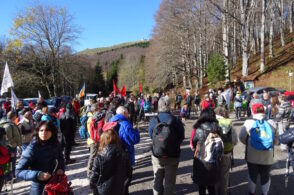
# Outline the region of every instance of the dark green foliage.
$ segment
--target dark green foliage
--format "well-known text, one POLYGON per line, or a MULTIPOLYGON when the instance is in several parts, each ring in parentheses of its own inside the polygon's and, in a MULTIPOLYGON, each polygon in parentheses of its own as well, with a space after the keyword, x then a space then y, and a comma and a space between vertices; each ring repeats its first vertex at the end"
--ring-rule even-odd
POLYGON ((223 81, 225 78, 225 66, 223 58, 218 54, 212 54, 209 59, 209 62, 207 68, 207 73, 208 79, 211 84, 214 84, 219 81, 223 81))
POLYGON ((97 92, 102 91, 104 93, 106 92, 105 87, 105 81, 103 75, 102 66, 101 68, 100 63, 101 62, 97 61, 96 66, 94 68, 94 74, 92 80, 89 82, 92 84, 91 89, 92 87, 92 92, 95 93, 99 93, 97 92))
POLYGON ((106 77, 106 85, 107 91, 109 94, 112 90, 113 92, 113 79, 117 85, 118 81, 118 67, 121 61, 122 60, 118 59, 113 61, 112 62, 110 65, 110 71, 107 72, 106 77))

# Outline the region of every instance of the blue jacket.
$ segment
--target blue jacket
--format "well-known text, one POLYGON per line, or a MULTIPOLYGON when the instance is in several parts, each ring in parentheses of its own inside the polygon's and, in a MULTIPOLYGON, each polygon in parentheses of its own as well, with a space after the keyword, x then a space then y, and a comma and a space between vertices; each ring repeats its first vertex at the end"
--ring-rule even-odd
POLYGON ((123 148, 128 150, 128 151, 130 154, 132 165, 136 164, 135 163, 135 152, 134 145, 140 142, 140 135, 138 130, 133 128, 131 123, 130 123, 126 117, 120 114, 116 114, 116 115, 112 117, 109 121, 110 122, 114 122, 118 121, 120 125, 119 130, 119 136, 122 142, 123 148))
MULTIPOLYGON (((172 122, 173 129, 177 131, 178 141, 177 145, 176 150, 178 151, 175 151, 176 157, 180 157, 180 145, 184 139, 185 135, 185 131, 184 126, 180 119, 178 118, 177 117, 173 123, 172 122)), ((158 115, 159 121, 162 122, 168 122, 171 116, 171 113, 169 112, 160 112, 158 115)), ((157 119, 154 117, 153 117, 150 122, 148 130, 149 135, 152 140, 152 138, 153 131, 157 123, 157 119)))
POLYGON ((39 181, 37 177, 40 171, 45 172, 49 172, 51 175, 56 165, 56 160, 58 160, 58 165, 56 170, 60 169, 65 170, 64 160, 61 148, 54 143, 37 143, 34 138, 33 141, 29 145, 23 152, 19 161, 16 167, 16 174, 17 178, 28 181, 33 181, 31 186, 31 190, 30 194, 39 194, 43 189, 45 185, 48 181, 39 181))

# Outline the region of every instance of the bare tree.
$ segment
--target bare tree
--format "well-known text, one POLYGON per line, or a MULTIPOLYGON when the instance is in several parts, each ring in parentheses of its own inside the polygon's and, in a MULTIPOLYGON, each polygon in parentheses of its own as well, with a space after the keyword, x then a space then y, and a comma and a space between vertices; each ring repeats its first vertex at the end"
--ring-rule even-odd
POLYGON ((260 61, 260 72, 264 72, 265 66, 265 53, 264 55, 265 49, 264 50, 265 46, 264 42, 265 34, 265 12, 267 4, 267 1, 266 0, 262 0, 262 9, 261 26, 260 38, 261 40, 261 45, 260 54, 261 52, 260 61))
POLYGON ((42 60, 44 68, 37 66, 33 66, 33 71, 41 73, 39 75, 42 82, 47 89, 50 96, 55 96, 58 94, 60 86, 59 85, 62 75, 60 71, 61 59, 62 53, 65 46, 69 45, 75 41, 79 32, 73 24, 73 18, 66 9, 58 7, 54 7, 36 3, 33 7, 29 7, 18 13, 14 20, 14 25, 12 32, 15 38, 21 41, 25 44, 31 45, 35 48, 33 54, 39 55, 35 57, 42 60))

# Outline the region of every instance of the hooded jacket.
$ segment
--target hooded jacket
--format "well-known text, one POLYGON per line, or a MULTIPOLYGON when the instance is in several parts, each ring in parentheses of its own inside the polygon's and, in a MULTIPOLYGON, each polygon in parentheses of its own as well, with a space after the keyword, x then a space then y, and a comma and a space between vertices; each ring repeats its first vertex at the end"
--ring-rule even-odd
POLYGON ((73 113, 70 109, 67 109, 65 113, 60 116, 60 127, 62 134, 66 137, 73 137, 75 132, 75 130, 77 126, 75 117, 73 113))
POLYGON ((34 127, 33 122, 28 120, 27 118, 23 117, 23 119, 19 122, 18 126, 22 135, 22 143, 25 144, 29 143, 32 139, 34 131, 34 127))
POLYGON ((140 135, 138 130, 133 128, 131 123, 130 123, 126 117, 120 114, 116 114, 116 115, 111 118, 110 118, 109 122, 119 122, 120 125, 118 134, 122 143, 123 148, 127 150, 129 152, 131 159, 132 165, 136 164, 135 163, 135 152, 134 145, 140 142, 140 135))

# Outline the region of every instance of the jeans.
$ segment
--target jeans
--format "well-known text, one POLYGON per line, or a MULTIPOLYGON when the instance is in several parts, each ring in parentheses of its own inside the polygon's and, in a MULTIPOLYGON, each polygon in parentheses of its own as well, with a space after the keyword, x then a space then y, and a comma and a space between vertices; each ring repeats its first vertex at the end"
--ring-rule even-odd
POLYGON ((41 184, 36 182, 32 182, 30 190, 30 195, 42 195, 44 190, 44 188, 45 186, 41 184))
POLYGON ((87 171, 87 175, 89 176, 93 166, 94 159, 98 151, 99 144, 98 143, 94 143, 90 145, 90 154, 88 162, 87 171))
POLYGON ((178 168, 179 162, 179 158, 158 158, 152 155, 152 161, 154 174, 153 193, 155 195, 170 195, 174 194, 175 189, 176 177, 176 173, 178 168), (165 180, 165 184, 163 186, 163 180, 165 180))
POLYGON ((235 110, 236 117, 237 119, 241 118, 241 107, 236 107, 235 110))

